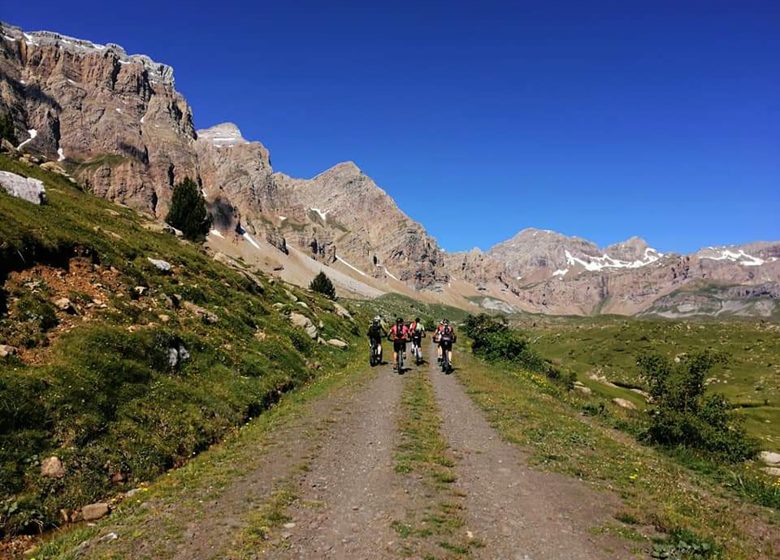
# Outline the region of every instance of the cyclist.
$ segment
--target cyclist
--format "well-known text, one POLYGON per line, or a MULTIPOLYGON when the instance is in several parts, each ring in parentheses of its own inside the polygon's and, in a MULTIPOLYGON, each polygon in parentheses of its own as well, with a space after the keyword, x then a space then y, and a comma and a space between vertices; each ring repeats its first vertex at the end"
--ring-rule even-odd
POLYGON ((371 352, 370 364, 372 365, 382 364, 382 346, 381 342, 383 337, 387 336, 387 333, 382 325, 381 317, 377 315, 374 318, 368 329, 367 335, 370 344, 371 352))
POLYGON ((399 317, 391 328, 388 338, 393 341, 393 356, 394 370, 401 372, 401 364, 399 358, 401 354, 405 354, 406 344, 409 338, 409 331, 402 318, 399 317))
POLYGON ((443 322, 442 328, 439 333, 439 344, 442 354, 442 361, 446 360, 446 370, 451 371, 452 367, 452 346, 456 339, 454 328, 446 318, 443 322))
POLYGON ((420 365, 423 361, 421 345, 422 338, 426 337, 424 328, 418 316, 409 326, 409 330, 412 343, 412 352, 415 357, 417 365, 420 365))
POLYGON ((443 327, 446 319, 442 319, 436 328, 436 329, 432 338, 432 342, 436 345, 437 353, 437 360, 438 364, 441 364, 442 358, 442 349, 440 345, 440 338, 443 327))

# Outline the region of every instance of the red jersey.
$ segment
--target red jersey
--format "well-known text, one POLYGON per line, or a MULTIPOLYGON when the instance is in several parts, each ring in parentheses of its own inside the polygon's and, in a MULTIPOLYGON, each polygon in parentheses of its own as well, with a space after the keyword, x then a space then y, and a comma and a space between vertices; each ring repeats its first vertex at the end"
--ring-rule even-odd
POLYGON ((397 323, 391 327, 390 332, 391 338, 394 340, 404 340, 408 339, 409 332, 408 327, 404 325, 399 329, 397 323))

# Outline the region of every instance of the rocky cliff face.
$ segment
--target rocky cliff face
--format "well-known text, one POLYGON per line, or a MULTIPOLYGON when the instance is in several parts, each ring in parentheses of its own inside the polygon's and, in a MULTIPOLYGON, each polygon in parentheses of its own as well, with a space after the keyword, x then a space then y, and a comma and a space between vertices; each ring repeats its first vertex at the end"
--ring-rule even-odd
POLYGON ((161 215, 166 211, 172 185, 187 176, 197 177, 197 162, 193 146, 195 139, 191 110, 184 99, 174 88, 173 70, 142 55, 130 56, 118 45, 100 45, 48 32, 24 33, 21 29, 0 23, 0 111, 11 115, 26 150, 60 160, 68 166, 72 173, 99 195, 161 215))
MULTIPOLYGON (((298 228, 286 234, 295 238, 298 244, 307 247, 315 254, 332 262, 340 259, 374 277, 396 279, 420 289, 432 288, 447 282, 448 276, 444 266, 444 256, 434 239, 429 236, 422 226, 412 220, 398 208, 394 201, 352 162, 346 162, 335 166, 310 180, 294 179, 282 174, 275 175, 276 180, 288 200, 296 200, 306 214, 310 227, 298 228)), ((284 227, 289 228, 292 224, 289 217, 284 227)))
POLYGON ((423 290, 447 281, 441 250, 424 229, 401 212, 390 198, 353 164, 341 164, 308 181, 273 173, 268 152, 262 144, 245 140, 237 127, 229 122, 195 133, 191 108, 175 89, 172 69, 143 55, 128 55, 119 45, 101 45, 49 32, 26 33, 10 25, 0 23, 0 114, 10 114, 21 141, 20 149, 58 161, 96 194, 165 217, 174 184, 189 176, 201 182, 217 226, 225 230, 238 226, 283 248, 288 241, 314 257, 331 262, 341 259, 370 275, 392 277, 423 290))

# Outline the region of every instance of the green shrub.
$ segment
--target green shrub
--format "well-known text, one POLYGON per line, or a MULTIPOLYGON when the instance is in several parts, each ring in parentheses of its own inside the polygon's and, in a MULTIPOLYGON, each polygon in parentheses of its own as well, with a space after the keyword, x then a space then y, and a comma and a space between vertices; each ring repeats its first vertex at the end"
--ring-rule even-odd
POLYGON ((309 286, 309 289, 315 292, 320 293, 331 299, 335 299, 336 295, 335 287, 332 282, 324 272, 320 271, 311 282, 309 286))
POLYGON ((643 436, 648 440, 661 445, 691 447, 716 454, 729 461, 740 461, 754 456, 757 451, 757 443, 747 436, 740 418, 733 414, 731 405, 725 397, 717 394, 705 395, 706 376, 713 366, 725 361, 725 357, 706 351, 683 356, 677 363, 658 355, 642 355, 638 362, 643 378, 647 382, 654 405, 650 412, 650 424, 643 436))
POLYGON ((716 543, 708 539, 703 539, 697 535, 687 530, 681 529, 673 530, 667 538, 655 544, 650 555, 653 559, 676 560, 701 560, 722 558, 721 549, 716 543))
POLYGON ((166 222, 172 226, 181 230, 186 238, 195 241, 203 241, 211 226, 211 220, 208 214, 204 198, 198 185, 188 177, 174 187, 169 213, 166 218, 166 222))
POLYGON ((518 331, 510 329, 503 317, 498 318, 485 314, 474 315, 469 316, 464 323, 464 331, 472 340, 472 352, 490 361, 505 361, 517 364, 531 371, 544 374, 552 380, 562 383, 568 387, 572 387, 575 377, 572 373, 562 371, 544 359, 532 349, 527 339, 518 331))

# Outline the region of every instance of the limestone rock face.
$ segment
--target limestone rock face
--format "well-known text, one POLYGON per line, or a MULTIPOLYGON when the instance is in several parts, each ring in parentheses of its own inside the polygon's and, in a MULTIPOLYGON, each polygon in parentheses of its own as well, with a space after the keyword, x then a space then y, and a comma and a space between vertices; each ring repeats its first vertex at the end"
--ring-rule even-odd
MULTIPOLYGON (((393 199, 351 161, 339 164, 309 180, 295 179, 279 173, 275 174, 275 179, 288 198, 297 202, 296 219, 303 213, 308 226, 301 232, 290 231, 288 235, 295 243, 331 263, 340 258, 364 273, 372 276, 394 278, 420 289, 430 288, 448 281, 449 277, 444 265, 444 254, 434 239, 428 235, 422 226, 412 220, 398 208, 393 199)), ((289 216, 285 227, 292 227, 289 216)))
POLYGON ((20 138, 26 139, 20 146, 22 150, 60 160, 75 177, 87 185, 97 194, 161 216, 165 214, 173 185, 187 176, 197 177, 197 163, 193 147, 195 136, 190 107, 175 89, 172 69, 143 55, 129 55, 118 45, 101 45, 48 32, 24 33, 21 29, 0 23, 0 110, 12 116, 20 138))

